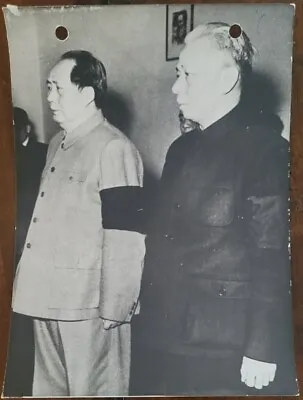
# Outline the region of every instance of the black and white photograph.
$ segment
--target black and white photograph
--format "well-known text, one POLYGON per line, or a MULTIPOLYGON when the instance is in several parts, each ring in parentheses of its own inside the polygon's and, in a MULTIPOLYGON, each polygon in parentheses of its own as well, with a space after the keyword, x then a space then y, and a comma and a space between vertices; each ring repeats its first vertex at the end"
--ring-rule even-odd
POLYGON ((294 355, 289 211, 291 102, 294 6, 290 4, 176 4, 53 7, 28 7, 8 6, 3 9, 6 27, 10 60, 17 195, 14 277, 12 292, 11 321, 3 397, 250 396, 293 396, 299 393, 294 355))

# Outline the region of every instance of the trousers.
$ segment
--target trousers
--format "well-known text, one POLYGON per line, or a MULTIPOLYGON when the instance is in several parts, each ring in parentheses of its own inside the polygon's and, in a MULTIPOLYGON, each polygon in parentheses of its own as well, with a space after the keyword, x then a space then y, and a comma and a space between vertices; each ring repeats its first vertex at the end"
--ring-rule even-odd
POLYGON ((13 312, 11 316, 10 338, 9 345, 9 349, 6 370, 4 390, 4 395, 8 397, 17 397, 32 396, 32 388, 34 365, 34 344, 33 323, 31 318, 21 314, 17 314, 13 312))
POLYGON ((134 346, 132 365, 130 395, 135 396, 151 395, 170 396, 235 396, 240 396, 245 395, 245 387, 241 382, 240 371, 241 359, 236 353, 227 357, 214 357, 207 353, 203 356, 187 356, 167 353, 167 352, 149 348, 142 346, 134 346))
POLYGON ((128 395, 130 360, 130 325, 126 324, 104 331, 102 319, 97 319, 78 321, 62 321, 34 319, 35 357, 33 388, 33 396, 39 397, 50 396, 124 396, 128 395))

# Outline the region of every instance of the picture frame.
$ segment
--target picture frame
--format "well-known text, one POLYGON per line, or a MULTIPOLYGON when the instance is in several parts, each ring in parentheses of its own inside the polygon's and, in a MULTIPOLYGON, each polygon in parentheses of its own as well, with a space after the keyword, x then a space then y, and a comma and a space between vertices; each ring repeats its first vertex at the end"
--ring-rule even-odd
POLYGON ((166 61, 169 61, 178 59, 181 50, 184 44, 184 40, 186 36, 193 28, 194 4, 171 4, 166 6, 166 61))

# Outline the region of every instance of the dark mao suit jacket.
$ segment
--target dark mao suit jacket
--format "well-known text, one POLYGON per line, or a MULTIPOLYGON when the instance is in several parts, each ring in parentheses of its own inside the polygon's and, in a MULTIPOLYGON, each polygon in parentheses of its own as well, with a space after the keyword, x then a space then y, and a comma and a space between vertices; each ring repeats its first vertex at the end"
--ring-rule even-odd
POLYGON ((289 149, 288 142, 281 137, 282 123, 276 116, 248 112, 239 105, 227 115, 203 131, 197 129, 178 138, 171 146, 168 152, 160 184, 159 194, 146 242, 146 253, 141 292, 141 308, 139 326, 140 340, 148 346, 183 355, 199 355, 206 351, 237 352, 253 359, 268 362, 277 362, 285 335, 290 333, 290 277, 288 251, 288 174, 289 149))

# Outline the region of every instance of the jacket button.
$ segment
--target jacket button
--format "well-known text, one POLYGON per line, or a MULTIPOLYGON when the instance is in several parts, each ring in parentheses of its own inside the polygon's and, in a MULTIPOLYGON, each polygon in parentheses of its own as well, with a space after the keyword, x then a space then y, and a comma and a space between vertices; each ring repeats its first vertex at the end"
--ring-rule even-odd
POLYGON ((42 191, 40 195, 42 197, 44 197, 45 192, 42 191))
POLYGON ((180 209, 181 207, 181 205, 180 204, 176 204, 175 207, 175 209, 180 209))
POLYGON ((29 250, 31 247, 31 243, 27 243, 26 246, 29 250))
POLYGON ((34 217, 33 220, 34 223, 36 223, 38 219, 36 218, 38 217, 34 217))
POLYGON ((183 267, 184 265, 184 263, 182 262, 180 262, 180 266, 183 267))
POLYGON ((53 172, 55 171, 55 167, 51 167, 50 171, 53 172))
POLYGON ((223 286, 222 285, 219 291, 219 296, 225 296, 226 294, 226 288, 223 286))

